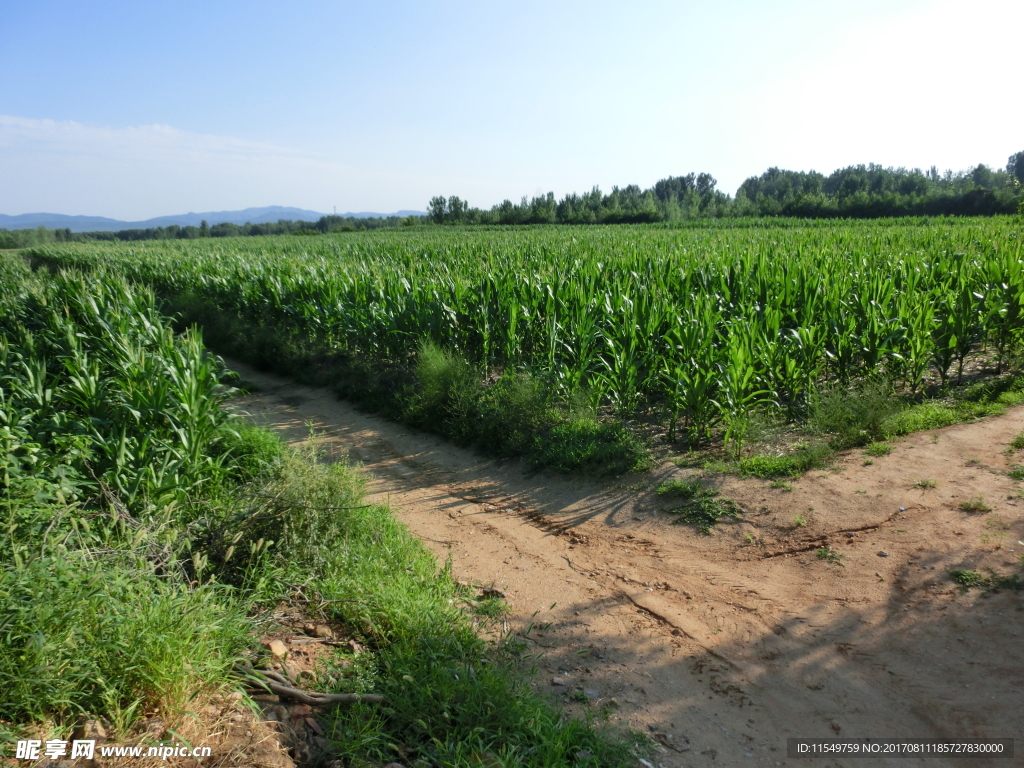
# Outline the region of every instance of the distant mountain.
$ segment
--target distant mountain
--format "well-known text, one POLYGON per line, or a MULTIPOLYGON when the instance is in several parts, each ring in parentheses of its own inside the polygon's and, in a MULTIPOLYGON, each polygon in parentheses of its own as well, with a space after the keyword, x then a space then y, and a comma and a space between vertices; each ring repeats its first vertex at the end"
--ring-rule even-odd
MULTIPOLYGON (((67 228, 74 232, 105 231, 115 231, 127 229, 142 229, 175 225, 182 226, 199 226, 204 219, 211 225, 226 222, 238 224, 275 222, 282 219, 291 220, 315 221, 326 214, 304 209, 279 206, 268 206, 241 210, 197 213, 158 217, 142 221, 130 222, 101 217, 79 216, 45 213, 32 213, 13 216, 0 214, 0 228, 11 230, 34 228, 41 226, 53 229, 67 228)), ((336 214, 344 217, 369 218, 385 218, 389 216, 421 216, 426 214, 420 211, 402 210, 391 214, 370 212, 336 214)))

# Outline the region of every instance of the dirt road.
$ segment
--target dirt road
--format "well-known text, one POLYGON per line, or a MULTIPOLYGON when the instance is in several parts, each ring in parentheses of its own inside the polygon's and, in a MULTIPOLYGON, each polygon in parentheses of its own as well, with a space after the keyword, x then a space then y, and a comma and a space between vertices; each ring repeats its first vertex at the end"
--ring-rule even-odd
POLYGON ((1024 593, 959 592, 947 572, 960 568, 1011 574, 1024 554, 1024 501, 1005 471, 1015 460, 1002 452, 1024 425, 1024 407, 998 418, 910 436, 888 456, 868 460, 858 450, 843 457, 834 471, 813 472, 783 488, 758 480, 720 479, 721 493, 743 507, 742 520, 717 525, 709 537, 673 523, 654 487, 688 472, 671 465, 609 485, 526 472, 519 463, 489 461, 426 434, 359 412, 324 390, 305 387, 229 362, 256 389, 237 403, 257 421, 281 431, 291 442, 304 440, 312 422, 338 458, 346 456, 366 467, 372 497, 392 504, 398 516, 442 559, 451 556, 456 578, 503 591, 513 611, 508 623, 538 654, 537 688, 574 709, 603 709, 617 722, 648 730, 662 745, 653 763, 665 766, 906 765, 909 758, 786 760, 787 737, 955 738, 1016 737, 1016 760, 929 759, 927 765, 1024 765, 1024 593), (980 498, 991 511, 964 512, 959 503, 980 498), (838 563, 817 557, 826 544, 838 563))

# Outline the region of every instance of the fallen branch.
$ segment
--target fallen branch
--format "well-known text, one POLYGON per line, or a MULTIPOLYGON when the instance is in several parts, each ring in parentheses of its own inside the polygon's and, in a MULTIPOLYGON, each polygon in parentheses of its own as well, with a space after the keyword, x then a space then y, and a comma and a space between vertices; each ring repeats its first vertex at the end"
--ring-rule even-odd
POLYGON ((248 661, 234 667, 236 674, 246 682, 282 697, 294 700, 310 706, 323 706, 344 703, 359 703, 380 704, 385 700, 381 694, 334 694, 301 690, 296 688, 283 676, 271 670, 255 670, 248 661))

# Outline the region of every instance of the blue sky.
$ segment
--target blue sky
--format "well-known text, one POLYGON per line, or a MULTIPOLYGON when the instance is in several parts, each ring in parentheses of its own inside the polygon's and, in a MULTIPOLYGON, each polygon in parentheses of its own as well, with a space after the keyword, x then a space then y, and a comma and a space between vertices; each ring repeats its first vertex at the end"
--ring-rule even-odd
POLYGON ((960 169, 982 162, 998 168, 1024 146, 1017 39, 1024 24, 1024 4, 1016 0, 929 1, 923 0, 806 0, 691 2, 370 2, 65 2, 0 0, 0 213, 53 212, 136 220, 158 215, 280 204, 322 211, 423 209, 430 196, 456 194, 481 207, 550 190, 557 194, 636 183, 646 187, 668 175, 708 171, 729 194, 746 178, 772 166, 825 172, 857 162, 960 169))

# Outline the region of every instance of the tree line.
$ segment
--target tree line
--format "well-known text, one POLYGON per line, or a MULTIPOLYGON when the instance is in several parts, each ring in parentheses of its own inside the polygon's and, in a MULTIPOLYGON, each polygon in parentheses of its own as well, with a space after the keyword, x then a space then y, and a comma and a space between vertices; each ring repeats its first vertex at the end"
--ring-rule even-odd
POLYGON ((1011 214, 1022 208, 1021 185, 1024 181, 1024 150, 1011 156, 1005 169, 994 170, 982 164, 970 170, 958 172, 885 167, 875 164, 847 166, 827 176, 815 171, 805 172, 770 168, 762 174, 745 179, 734 198, 717 189, 717 181, 708 173, 668 177, 647 190, 635 185, 613 188, 607 195, 596 186, 588 193, 567 195, 557 201, 552 192, 514 203, 508 199, 488 210, 472 207, 457 196, 432 198, 428 204, 427 218, 435 224, 572 224, 670 222, 700 218, 780 216, 810 218, 873 218, 906 216, 1011 214))
POLYGON ((276 222, 240 225, 228 222, 210 225, 204 220, 198 227, 194 225, 128 229, 116 231, 101 231, 74 233, 68 228, 51 229, 44 227, 11 231, 0 228, 0 249, 29 247, 57 242, 172 240, 183 240, 213 237, 234 237, 290 234, 295 235, 314 235, 365 230, 389 227, 408 226, 416 223, 420 217, 380 217, 362 218, 327 215, 314 222, 306 221, 280 220, 276 222))

